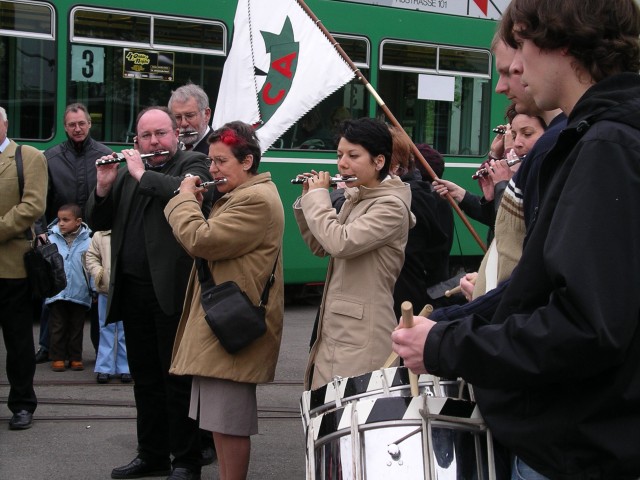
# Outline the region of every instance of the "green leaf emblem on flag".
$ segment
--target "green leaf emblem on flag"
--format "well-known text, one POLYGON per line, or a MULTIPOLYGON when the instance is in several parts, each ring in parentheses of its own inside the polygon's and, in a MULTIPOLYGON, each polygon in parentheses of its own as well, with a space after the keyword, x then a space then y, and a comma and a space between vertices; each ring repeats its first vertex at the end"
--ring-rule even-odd
POLYGON ((299 53, 299 44, 294 38, 291 20, 287 16, 280 34, 274 34, 269 32, 261 31, 265 44, 266 52, 271 54, 271 61, 265 82, 258 96, 261 120, 264 124, 269 120, 285 99, 291 88, 296 71, 299 53))

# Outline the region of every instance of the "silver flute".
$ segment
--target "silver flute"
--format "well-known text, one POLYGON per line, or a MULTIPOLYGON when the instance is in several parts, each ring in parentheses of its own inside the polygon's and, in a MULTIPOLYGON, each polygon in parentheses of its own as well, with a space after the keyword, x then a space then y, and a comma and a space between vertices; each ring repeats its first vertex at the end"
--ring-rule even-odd
MULTIPOLYGON (((111 164, 125 162, 126 160, 125 155, 121 153, 116 153, 117 156, 109 159, 103 160, 98 160, 95 162, 96 166, 106 165, 111 164)), ((156 156, 160 156, 167 155, 171 152, 168 151, 159 151, 151 153, 143 154, 140 155, 142 159, 149 158, 156 156)))
MULTIPOLYGON (((346 177, 339 175, 330 178, 330 185, 335 186, 341 182, 352 182, 357 181, 357 177, 352 176, 350 177, 346 177)), ((293 184, 304 184, 308 179, 308 177, 302 176, 298 176, 290 181, 293 184)))
MULTIPOLYGON (((472 176, 471 178, 475 180, 476 180, 487 175, 488 175, 489 171, 488 167, 483 167, 475 172, 472 176)), ((519 163, 525 159, 527 155, 522 155, 524 156, 512 159, 508 159, 507 162, 507 166, 510 167, 519 163)))
POLYGON ((197 136, 198 134, 197 130, 192 132, 187 132, 181 133, 177 136, 179 137, 182 137, 197 136))
MULTIPOLYGON (((227 183, 227 178, 218 178, 220 179, 215 179, 211 181, 203 182, 198 185, 195 186, 198 188, 207 188, 213 186, 227 183)), ((174 195, 176 195, 180 192, 180 188, 177 189, 173 191, 174 195)), ((187 176, 192 176, 188 174, 187 176)))

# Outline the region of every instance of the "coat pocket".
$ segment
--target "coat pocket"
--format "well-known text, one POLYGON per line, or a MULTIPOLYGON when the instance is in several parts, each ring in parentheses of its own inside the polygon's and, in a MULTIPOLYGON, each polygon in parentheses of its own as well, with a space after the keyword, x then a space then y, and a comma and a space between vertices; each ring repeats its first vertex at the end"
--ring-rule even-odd
POLYGON ((368 322, 363 321, 365 308, 363 303, 340 299, 334 299, 328 307, 323 324, 324 334, 336 342, 356 346, 365 346, 369 341, 369 327, 368 322))

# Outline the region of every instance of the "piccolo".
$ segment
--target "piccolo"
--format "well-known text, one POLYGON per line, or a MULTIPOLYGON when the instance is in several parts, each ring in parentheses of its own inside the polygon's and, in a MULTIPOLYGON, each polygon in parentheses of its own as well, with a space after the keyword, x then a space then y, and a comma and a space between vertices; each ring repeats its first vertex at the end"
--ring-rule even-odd
MULTIPOLYGON (((335 186, 341 182, 352 182, 357 181, 357 177, 345 177, 338 175, 330 178, 330 185, 335 186)), ((291 184, 304 184, 308 179, 309 177, 299 176, 291 180, 291 184)))
MULTIPOLYGON (((111 164, 117 163, 126 162, 125 155, 121 153, 116 153, 117 156, 104 160, 98 160, 95 162, 96 166, 106 165, 111 164)), ((160 156, 167 155, 171 152, 168 151, 159 151, 151 153, 143 154, 140 155, 142 159, 149 158, 156 156, 160 156)))
POLYGON ((187 132, 181 133, 177 136, 179 137, 183 137, 196 136, 198 135, 198 132, 196 131, 191 131, 193 132, 187 132))
POLYGON ((497 127, 492 129, 492 131, 495 133, 504 135, 506 133, 506 129, 502 127, 497 127))
MULTIPOLYGON (((475 172, 472 176, 471 178, 475 180, 476 180, 487 175, 488 175, 489 171, 488 167, 483 167, 475 172)), ((525 159, 527 155, 520 157, 519 157, 512 159, 508 159, 507 162, 507 166, 510 167, 519 163, 525 159)))
MULTIPOLYGON (((227 178, 218 178, 220 179, 215 179, 211 181, 203 182, 198 185, 195 186, 198 188, 206 188, 227 183, 227 178)), ((176 195, 180 192, 180 188, 177 189, 173 191, 174 195, 176 195)), ((190 176, 192 175, 188 175, 186 176, 190 176)))

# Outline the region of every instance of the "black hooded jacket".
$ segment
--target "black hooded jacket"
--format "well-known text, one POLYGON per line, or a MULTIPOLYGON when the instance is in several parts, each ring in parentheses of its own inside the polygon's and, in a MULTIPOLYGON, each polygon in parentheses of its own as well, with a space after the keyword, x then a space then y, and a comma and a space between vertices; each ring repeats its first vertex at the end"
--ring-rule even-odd
POLYGON ((541 165, 539 180, 540 204, 526 239, 522 258, 490 324, 475 316, 435 325, 425 344, 425 366, 430 373, 442 376, 461 376, 474 385, 480 410, 496 438, 535 470, 555 480, 640 478, 640 76, 628 72, 610 77, 589 88, 573 109, 567 126, 541 165))

